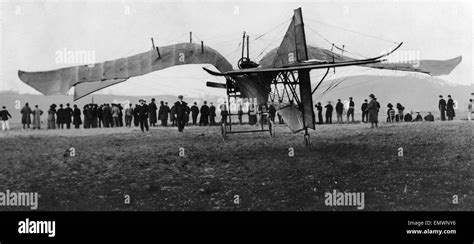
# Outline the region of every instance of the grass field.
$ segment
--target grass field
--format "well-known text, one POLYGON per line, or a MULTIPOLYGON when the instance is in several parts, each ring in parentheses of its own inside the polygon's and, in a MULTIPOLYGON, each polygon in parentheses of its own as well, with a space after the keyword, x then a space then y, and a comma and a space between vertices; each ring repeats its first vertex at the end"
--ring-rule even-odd
MULTIPOLYGON (((276 137, 272 139, 265 133, 231 135, 224 143, 219 133, 219 127, 188 127, 183 134, 178 133, 176 128, 153 128, 149 134, 143 134, 137 129, 118 128, 85 130, 22 131, 17 129, 6 133, 0 133, 0 191, 39 192, 39 210, 283 210, 320 210, 325 211, 356 210, 356 207, 329 207, 324 204, 324 194, 333 190, 365 193, 365 210, 451 210, 474 211, 474 153, 472 140, 474 124, 466 121, 438 122, 383 124, 377 129, 370 129, 367 124, 326 125, 318 126, 316 131, 311 131, 312 148, 308 150, 304 147, 302 134, 293 134, 283 125, 278 125, 276 137), (72 158, 67 151, 72 146, 77 154, 72 158), (453 195, 459 196, 459 204, 453 204, 453 195), (289 157, 289 148, 294 148, 294 157, 289 157), (239 195, 240 203, 234 204, 234 196, 239 195), (403 157, 398 156, 399 147, 403 148, 403 157), (130 195, 130 204, 125 204, 126 195, 130 195), (180 148, 184 150, 184 157, 180 156, 180 148)), ((0 211, 5 210, 29 210, 25 207, 1 207, 0 211)))

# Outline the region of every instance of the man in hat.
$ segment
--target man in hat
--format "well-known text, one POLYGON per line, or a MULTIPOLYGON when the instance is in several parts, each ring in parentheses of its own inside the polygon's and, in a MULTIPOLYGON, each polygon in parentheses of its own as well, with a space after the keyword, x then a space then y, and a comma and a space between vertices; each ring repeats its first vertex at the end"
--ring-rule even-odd
POLYGON ((455 107, 454 101, 451 97, 451 95, 448 95, 448 99, 446 107, 446 111, 448 119, 449 120, 453 120, 454 116, 455 118, 455 114, 454 105, 455 107))
POLYGON ((339 98, 338 101, 336 105, 337 122, 339 123, 343 123, 342 115, 343 115, 344 108, 343 104, 339 98))
POLYGON ((140 102, 140 106, 138 108, 138 116, 139 120, 140 128, 142 132, 145 132, 145 128, 147 133, 149 131, 148 120, 149 112, 149 108, 145 100, 141 99, 138 101, 140 102))
POLYGON ((439 95, 439 103, 438 107, 440 111, 441 115, 441 120, 444 121, 446 120, 446 101, 444 100, 442 95, 439 95))
MULTIPOLYGON (((192 105, 191 110, 193 125, 196 125, 197 123, 197 117, 199 113, 199 109, 197 105, 197 102, 194 102, 193 107, 192 105)), ((201 116, 202 118, 202 115, 201 116)))
POLYGON ((368 112, 367 108, 368 104, 368 100, 366 99, 365 99, 363 104, 361 105, 362 117, 362 121, 363 123, 367 123, 368 121, 368 112))
POLYGON ((157 118, 157 106, 155 102, 155 98, 152 98, 151 102, 148 106, 149 110, 149 118, 151 128, 156 126, 157 118))
POLYGON ((67 102, 66 107, 64 110, 64 123, 66 124, 66 128, 69 129, 70 129, 71 121, 71 119, 73 115, 73 111, 70 107, 70 104, 68 103, 67 102))
POLYGON ((57 111, 57 117, 56 121, 58 129, 64 129, 64 125, 65 111, 63 107, 63 104, 61 104, 60 103, 59 108, 57 111))
POLYGON ((179 132, 183 132, 185 125, 185 124, 189 117, 189 112, 190 112, 186 102, 183 101, 183 96, 181 95, 178 96, 178 100, 174 105, 174 112, 173 116, 175 117, 179 132))
POLYGON ((332 106, 330 101, 327 102, 329 103, 325 106, 326 110, 326 115, 325 113, 326 120, 326 124, 332 124, 332 120, 333 106, 332 106))
POLYGON ((209 113, 210 125, 215 125, 216 109, 212 102, 211 101, 209 109, 209 113))
POLYGON ((201 105, 200 111, 201 115, 199 125, 202 126, 207 126, 209 123, 209 107, 207 105, 207 101, 204 101, 202 107, 201 105))
POLYGON ((371 124, 371 128, 377 128, 378 126, 378 114, 380 106, 375 97, 374 94, 370 94, 369 97, 371 99, 367 107, 369 121, 371 124))
POLYGON ((25 103, 25 106, 21 109, 20 113, 22 114, 22 119, 21 119, 23 127, 23 129, 30 128, 31 121, 31 117, 30 116, 32 112, 31 108, 30 108, 28 103, 25 103))
POLYGON ((354 121, 354 110, 355 104, 352 97, 350 97, 349 100, 350 100, 349 103, 349 108, 347 112, 347 121, 349 124, 349 117, 352 116, 352 124, 354 121))

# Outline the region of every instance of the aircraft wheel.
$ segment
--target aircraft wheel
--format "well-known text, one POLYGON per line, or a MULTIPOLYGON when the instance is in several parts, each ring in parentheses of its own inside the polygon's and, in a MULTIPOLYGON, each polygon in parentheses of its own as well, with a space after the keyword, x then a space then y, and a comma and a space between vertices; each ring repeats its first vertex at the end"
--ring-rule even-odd
POLYGON ((226 141, 226 125, 227 124, 223 123, 221 125, 221 135, 224 141, 225 139, 226 141))
POLYGON ((273 137, 275 136, 275 128, 274 124, 270 119, 269 121, 269 128, 270 136, 273 137))

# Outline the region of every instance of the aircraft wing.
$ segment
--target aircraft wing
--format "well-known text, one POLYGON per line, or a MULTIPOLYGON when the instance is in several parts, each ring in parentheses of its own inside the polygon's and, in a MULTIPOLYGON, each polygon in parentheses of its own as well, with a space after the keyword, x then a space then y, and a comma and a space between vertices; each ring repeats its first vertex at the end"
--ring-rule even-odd
POLYGON ((22 81, 45 95, 67 94, 71 87, 75 86, 75 92, 74 99, 76 100, 86 95, 104 88, 124 81, 134 76, 138 76, 177 65, 206 63, 214 65, 217 69, 223 72, 232 70, 232 65, 220 54, 212 48, 193 43, 181 43, 158 48, 160 55, 156 50, 152 50, 132 56, 90 65, 83 65, 70 67, 47 71, 35 72, 27 72, 19 70, 18 75, 22 81))

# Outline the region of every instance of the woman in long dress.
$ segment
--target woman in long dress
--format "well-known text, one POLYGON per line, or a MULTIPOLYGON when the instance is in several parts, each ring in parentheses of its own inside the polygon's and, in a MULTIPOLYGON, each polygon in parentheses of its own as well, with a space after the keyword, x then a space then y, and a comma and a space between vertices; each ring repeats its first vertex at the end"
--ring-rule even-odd
POLYGON ((55 129, 55 117, 56 111, 54 103, 53 105, 51 105, 49 110, 48 111, 48 129, 55 129))
POLYGON ((379 108, 380 106, 376 100, 375 96, 372 94, 370 94, 369 97, 370 97, 370 101, 367 107, 368 115, 370 124, 371 122, 371 128, 378 127, 378 116, 379 108))

